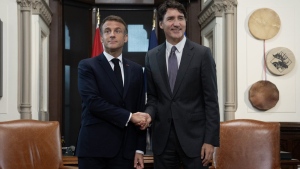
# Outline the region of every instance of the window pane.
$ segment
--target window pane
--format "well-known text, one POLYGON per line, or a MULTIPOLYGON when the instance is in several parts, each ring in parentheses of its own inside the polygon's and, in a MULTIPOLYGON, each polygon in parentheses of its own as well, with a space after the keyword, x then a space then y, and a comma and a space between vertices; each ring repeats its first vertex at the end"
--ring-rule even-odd
POLYGON ((143 25, 128 25, 128 38, 129 36, 128 43, 128 52, 147 52, 148 48, 149 40, 147 37, 147 32, 143 27, 143 25))

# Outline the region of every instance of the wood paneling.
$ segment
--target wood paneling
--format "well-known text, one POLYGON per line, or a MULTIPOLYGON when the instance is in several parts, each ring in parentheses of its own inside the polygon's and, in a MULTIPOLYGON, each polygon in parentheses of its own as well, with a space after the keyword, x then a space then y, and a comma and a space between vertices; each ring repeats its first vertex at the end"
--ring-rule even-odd
POLYGON ((200 26, 198 22, 198 15, 200 11, 201 7, 201 3, 200 0, 198 1, 191 1, 191 2, 186 4, 187 12, 187 23, 186 34, 189 39, 199 44, 201 44, 201 31, 200 26))
MULTIPOLYGON (((92 5, 99 4, 105 4, 114 5, 112 4, 119 5, 127 4, 136 5, 157 5, 161 4, 164 0, 145 0, 147 1, 143 0, 67 0, 65 1, 81 2, 79 3, 94 4, 92 5)), ((187 0, 182 0, 185 1, 187 0)))
POLYGON ((63 37, 62 26, 63 22, 62 13, 62 5, 61 1, 54 0, 50 0, 49 3, 50 8, 53 14, 52 21, 50 26, 49 49, 49 120, 55 120, 59 121, 62 127, 62 118, 63 92, 62 88, 63 84, 62 82, 63 76, 63 57, 62 53, 63 43, 63 37))
POLYGON ((138 5, 143 4, 143 5, 150 4, 154 4, 154 0, 95 0, 95 3, 98 4, 132 4, 136 5, 134 4, 140 4, 138 5))

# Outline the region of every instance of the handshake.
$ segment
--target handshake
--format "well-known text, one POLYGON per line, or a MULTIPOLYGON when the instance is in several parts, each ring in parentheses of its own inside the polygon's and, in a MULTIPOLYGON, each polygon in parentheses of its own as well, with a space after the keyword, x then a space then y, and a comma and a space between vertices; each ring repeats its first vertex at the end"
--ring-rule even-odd
POLYGON ((132 115, 130 121, 135 124, 135 125, 140 127, 141 130, 144 130, 151 125, 148 124, 150 124, 152 119, 151 120, 151 116, 147 113, 141 112, 135 112, 137 113, 132 113, 132 115))

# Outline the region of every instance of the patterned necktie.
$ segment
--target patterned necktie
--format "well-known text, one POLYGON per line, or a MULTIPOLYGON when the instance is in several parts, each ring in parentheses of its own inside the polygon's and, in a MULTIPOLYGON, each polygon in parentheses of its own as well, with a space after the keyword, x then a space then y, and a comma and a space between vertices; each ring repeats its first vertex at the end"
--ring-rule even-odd
POLYGON ((176 79, 178 68, 177 57, 175 53, 175 52, 177 49, 174 45, 171 50, 170 55, 168 61, 168 70, 169 82, 172 93, 174 88, 174 87, 176 79))
POLYGON ((116 76, 117 80, 119 84, 119 87, 122 87, 119 89, 123 90, 123 82, 122 78, 121 71, 119 64, 119 59, 115 58, 111 60, 114 64, 114 72, 116 76))

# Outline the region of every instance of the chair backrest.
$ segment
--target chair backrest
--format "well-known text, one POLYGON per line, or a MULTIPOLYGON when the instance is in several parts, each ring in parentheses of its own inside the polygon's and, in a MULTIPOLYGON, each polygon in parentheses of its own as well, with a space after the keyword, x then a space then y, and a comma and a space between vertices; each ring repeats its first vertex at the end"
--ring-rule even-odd
POLYGON ((280 123, 276 122, 266 122, 254 120, 246 119, 239 119, 223 122, 221 122, 220 129, 220 147, 216 149, 214 156, 213 162, 216 169, 280 169, 280 123))
POLYGON ((34 120, 16 120, 12 121, 0 122, 0 169, 57 169, 63 166, 62 159, 61 141, 60 134, 59 123, 56 121, 46 122, 34 120))

